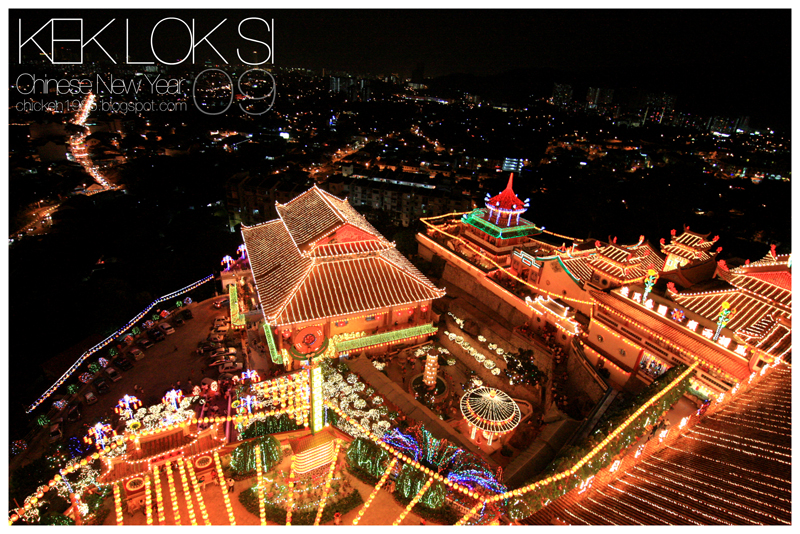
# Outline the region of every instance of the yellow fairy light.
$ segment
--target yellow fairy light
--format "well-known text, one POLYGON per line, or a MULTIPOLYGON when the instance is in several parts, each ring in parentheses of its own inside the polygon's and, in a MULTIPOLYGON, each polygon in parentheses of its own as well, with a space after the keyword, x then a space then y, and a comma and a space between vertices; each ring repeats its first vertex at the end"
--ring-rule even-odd
POLYGON ((398 460, 395 456, 390 462, 378 483, 361 509, 356 517, 353 521, 353 525, 357 525, 364 514, 394 468, 398 460))
POLYGON ((266 527, 266 515, 264 499, 264 492, 262 471, 261 450, 260 445, 256 443, 254 450, 256 464, 257 484, 257 488, 259 508, 259 514, 261 525, 266 527))
POLYGON ((153 466, 153 471, 154 485, 157 509, 159 524, 164 525, 165 523, 165 515, 162 492, 160 482, 160 474, 157 466, 153 466))
POLYGON ((293 480, 295 475, 295 461, 293 458, 291 465, 289 474, 288 489, 288 503, 286 519, 286 525, 289 526, 291 525, 292 514, 294 506, 294 484, 293 480))
POLYGON ((144 479, 145 487, 145 501, 146 523, 148 525, 152 525, 153 523, 152 505, 151 486, 149 475, 145 475, 144 479))
POLYGON ((218 452, 215 450, 213 454, 219 483, 223 496, 223 500, 228 514, 230 525, 235 526, 236 524, 227 488, 224 477, 221 463, 218 452))
POLYGON ((113 488, 116 518, 117 525, 124 525, 121 499, 119 485, 114 483, 113 488))
POLYGON ((187 461, 186 464, 192 487, 194 491, 202 517, 206 526, 211 526, 211 524, 204 502, 201 491, 198 484, 193 465, 191 461, 187 461))
POLYGON ((435 478, 431 477, 426 482, 416 495, 414 497, 401 514, 395 521, 392 526, 398 526, 407 515, 413 507, 422 497, 429 488, 433 482, 435 478))
POLYGON ((337 439, 335 445, 333 453, 333 459, 326 478, 325 484, 315 519, 314 526, 319 525, 330 489, 331 483, 338 460, 338 455, 341 441, 337 439))
POLYGON ((167 460, 166 466, 166 470, 171 502, 172 504, 173 513, 175 525, 181 526, 181 522, 176 491, 172 471, 171 462, 167 460))
POLYGON ((177 463, 180 475, 181 481, 190 521, 192 526, 197 526, 196 515, 195 516, 194 506, 192 501, 184 466, 183 459, 179 457, 177 463))

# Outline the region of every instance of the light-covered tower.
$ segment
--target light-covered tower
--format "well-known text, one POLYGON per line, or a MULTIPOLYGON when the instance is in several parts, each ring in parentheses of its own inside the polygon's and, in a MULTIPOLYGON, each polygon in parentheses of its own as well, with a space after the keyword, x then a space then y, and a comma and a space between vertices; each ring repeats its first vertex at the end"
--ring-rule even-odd
POLYGON ((436 387, 436 380, 439 366, 438 361, 438 351, 432 349, 428 351, 425 366, 423 378, 423 383, 429 387, 436 387))

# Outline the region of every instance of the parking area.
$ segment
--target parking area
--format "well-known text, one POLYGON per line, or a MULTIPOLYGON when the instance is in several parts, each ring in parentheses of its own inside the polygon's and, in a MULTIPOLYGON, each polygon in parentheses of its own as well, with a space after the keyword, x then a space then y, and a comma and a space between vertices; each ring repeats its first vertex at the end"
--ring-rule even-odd
MULTIPOLYGON (((208 367, 209 357, 197 353, 198 343, 207 340, 213 329, 214 319, 218 317, 229 319, 229 309, 225 307, 218 309, 213 306, 213 302, 224 299, 220 296, 198 303, 193 303, 187 307, 193 314, 193 319, 186 320, 184 325, 178 325, 170 318, 160 321, 172 324, 175 331, 145 351, 142 359, 136 360, 129 353, 130 347, 124 351, 125 357, 133 366, 127 372, 110 363, 122 375, 120 380, 114 382, 106 378, 110 391, 100 395, 93 384, 85 391, 92 391, 99 401, 88 406, 82 393, 78 401, 82 417, 77 422, 65 422, 64 439, 74 436, 81 439, 86 433, 86 426, 92 424, 105 415, 111 417, 112 425, 116 424, 115 405, 126 394, 135 395, 147 406, 160 402, 165 392, 179 384, 186 395, 191 394, 190 384, 198 385, 204 377, 217 378, 217 369, 208 367), (138 386, 143 392, 135 391, 133 386, 138 386)), ((241 361, 241 332, 227 331, 223 344, 237 349, 237 361, 241 361)))

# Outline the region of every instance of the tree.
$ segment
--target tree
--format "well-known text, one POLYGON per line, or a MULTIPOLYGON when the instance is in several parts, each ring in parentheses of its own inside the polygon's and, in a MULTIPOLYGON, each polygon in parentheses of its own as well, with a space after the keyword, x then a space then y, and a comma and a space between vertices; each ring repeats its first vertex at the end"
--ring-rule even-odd
POLYGON ((265 471, 279 463, 282 457, 282 452, 280 444, 272 435, 264 436, 243 443, 236 447, 231 455, 231 460, 230 464, 232 473, 237 476, 243 476, 251 474, 256 471, 256 465, 255 446, 260 444, 262 469, 265 471))
POLYGON ((539 370, 535 364, 533 358, 534 352, 528 348, 519 353, 511 353, 506 356, 507 365, 506 374, 509 378, 512 384, 528 384, 534 386, 540 385, 546 374, 539 370))

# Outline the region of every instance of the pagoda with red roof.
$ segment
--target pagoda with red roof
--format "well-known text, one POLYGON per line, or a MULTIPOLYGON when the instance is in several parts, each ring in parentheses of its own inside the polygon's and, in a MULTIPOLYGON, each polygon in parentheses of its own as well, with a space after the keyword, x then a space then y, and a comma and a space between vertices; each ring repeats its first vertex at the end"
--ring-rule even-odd
POLYGON ((278 219, 241 229, 252 268, 265 322, 265 333, 272 360, 288 369, 317 356, 335 357, 340 354, 365 351, 412 341, 417 342, 435 332, 431 318, 431 302, 445 295, 445 290, 436 287, 363 217, 349 203, 314 186, 289 202, 277 205, 278 219))
POLYGON ((530 199, 520 200, 513 191, 513 172, 509 177, 506 188, 500 193, 494 196, 486 195, 485 208, 479 208, 463 216, 461 220, 462 235, 479 246, 501 265, 510 263, 510 256, 514 248, 529 240, 531 236, 541 234, 543 229, 537 227, 531 222, 521 217, 526 212, 529 206, 530 199))

